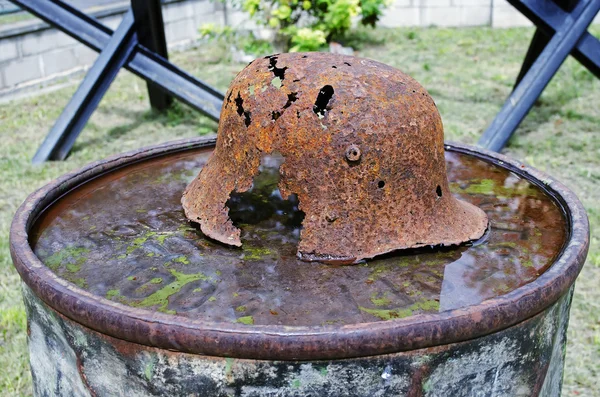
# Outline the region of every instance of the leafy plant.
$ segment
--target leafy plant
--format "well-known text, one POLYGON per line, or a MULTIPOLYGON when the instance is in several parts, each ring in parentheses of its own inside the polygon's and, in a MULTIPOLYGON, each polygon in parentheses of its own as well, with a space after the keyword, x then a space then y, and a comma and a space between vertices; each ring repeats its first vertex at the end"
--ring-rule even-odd
POLYGON ((321 48, 331 41, 337 41, 343 39, 352 26, 353 20, 359 16, 362 25, 374 27, 379 19, 389 0, 230 0, 236 6, 247 12, 258 25, 266 26, 275 30, 275 45, 279 47, 284 51, 313 51, 321 48))
POLYGON ((273 46, 268 40, 259 39, 250 31, 237 30, 229 26, 217 26, 211 23, 203 24, 199 29, 200 36, 203 38, 208 38, 217 42, 218 46, 225 48, 231 45, 232 46, 246 54, 249 54, 253 56, 258 56, 271 53, 273 52, 273 46))

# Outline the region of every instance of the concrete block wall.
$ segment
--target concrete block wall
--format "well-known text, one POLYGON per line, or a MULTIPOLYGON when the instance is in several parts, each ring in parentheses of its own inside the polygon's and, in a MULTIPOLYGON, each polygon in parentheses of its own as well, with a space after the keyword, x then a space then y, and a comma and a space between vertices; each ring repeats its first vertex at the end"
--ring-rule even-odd
MULTIPOLYGON (((24 89, 53 81, 59 78, 84 71, 93 63, 97 56, 96 52, 89 49, 67 35, 55 29, 49 28, 43 22, 35 20, 28 26, 21 25, 8 31, 0 31, 0 96, 24 89)), ((106 24, 114 26, 118 24, 122 17, 121 13, 100 19, 106 24)))
POLYGON ((189 0, 181 2, 175 2, 167 4, 163 7, 163 19, 165 26, 165 33, 169 49, 173 49, 184 48, 198 40, 198 30, 201 25, 207 23, 213 23, 217 25, 223 24, 225 20, 223 8, 222 4, 218 2, 209 0, 189 0))
MULTIPOLYGON (((34 90, 41 86, 51 84, 63 78, 85 72, 95 60, 98 54, 64 33, 50 27, 39 19, 35 19, 4 28, 0 27, 0 97, 24 91, 34 90)), ((171 1, 164 5, 163 15, 169 50, 187 47, 198 39, 198 29, 201 24, 210 22, 222 25, 224 18, 223 5, 209 0, 188 0, 186 1, 171 1)), ((97 15, 100 21, 114 30, 118 26, 127 7, 121 5, 97 15)))
POLYGON ((445 27, 468 26, 482 26, 503 27, 532 25, 529 21, 524 17, 505 0, 395 0, 389 8, 380 22, 382 26, 390 27, 409 26, 436 26, 445 27))
MULTIPOLYGON (((379 25, 387 27, 418 26, 426 27, 431 26, 449 27, 476 26, 490 26, 496 28, 502 28, 524 26, 529 26, 533 24, 505 0, 394 0, 381 20, 379 25)), ((600 13, 594 20, 594 24, 600 24, 600 13)))

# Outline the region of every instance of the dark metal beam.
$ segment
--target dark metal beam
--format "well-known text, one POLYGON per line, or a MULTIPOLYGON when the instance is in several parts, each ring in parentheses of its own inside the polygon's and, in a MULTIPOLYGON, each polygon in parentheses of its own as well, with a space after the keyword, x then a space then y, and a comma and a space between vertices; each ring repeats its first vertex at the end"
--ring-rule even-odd
POLYGON ((75 93, 59 117, 35 155, 32 163, 39 163, 50 160, 64 160, 70 151, 76 139, 119 71, 130 57, 137 43, 134 26, 134 19, 131 11, 126 14, 121 23, 86 75, 75 93))
MULTIPOLYGON (((560 29, 565 20, 573 18, 571 14, 553 1, 549 0, 508 0, 515 8, 530 20, 548 37, 552 37, 555 32, 560 29)), ((577 42, 571 53, 575 58, 593 73, 596 77, 600 78, 600 40, 593 36, 588 32, 584 32, 577 42)), ((562 5, 566 8, 574 6, 572 1, 562 5)))
MULTIPOLYGON (((578 42, 600 9, 600 0, 581 0, 563 22, 537 59, 523 78, 521 82, 511 94, 501 110, 478 142, 483 147, 496 151, 501 150, 508 141, 514 131, 529 111, 546 86, 578 42)), ((551 3, 549 0, 542 3, 551 3)))
MULTIPOLYGON (((139 44, 158 56, 168 60, 167 46, 164 29, 161 4, 161 0, 131 0, 131 5, 135 20, 135 26, 139 44)), ((154 82, 147 81, 147 85, 151 107, 156 110, 161 111, 167 109, 172 102, 172 97, 167 94, 158 86, 154 82)))
MULTIPOLYGON (((214 120, 218 122, 222 103, 224 98, 223 94, 214 88, 186 73, 186 72, 141 46, 137 45, 134 49, 133 55, 125 65, 126 68, 146 80, 154 83, 165 91, 214 120)), ((59 0, 9 0, 18 5, 96 51, 102 50, 108 43, 113 31, 87 15, 59 0)))
POLYGON ((535 32, 525 57, 518 76, 515 83, 514 88, 516 88, 519 84, 548 43, 551 37, 551 36, 544 33, 541 29, 537 28, 535 32))

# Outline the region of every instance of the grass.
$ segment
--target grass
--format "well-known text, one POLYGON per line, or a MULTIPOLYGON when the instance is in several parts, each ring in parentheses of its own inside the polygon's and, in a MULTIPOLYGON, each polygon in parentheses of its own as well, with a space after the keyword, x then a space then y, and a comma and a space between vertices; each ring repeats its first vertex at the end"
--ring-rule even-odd
MULTIPOLYGON (((30 192, 63 173, 109 155, 151 144, 214 132, 217 124, 182 105, 176 105, 167 114, 157 115, 149 111, 145 82, 123 70, 120 74, 79 138, 68 161, 30 165, 30 159, 76 87, 65 88, 50 94, 0 105, 0 275, 0 362, 4 363, 0 376, 0 395, 31 395, 31 380, 28 370, 24 312, 19 289, 19 278, 12 266, 8 248, 9 226, 15 210, 30 192)), ((474 143, 499 110, 510 91, 533 31, 529 28, 503 29, 474 28, 470 29, 442 29, 432 28, 363 31, 352 40, 361 44, 360 55, 383 61, 404 70, 423 84, 436 100, 444 121, 447 139, 474 143)), ((561 68, 514 136, 505 152, 551 174, 564 182, 578 194, 588 211, 593 233, 600 224, 600 108, 598 104, 600 81, 570 58, 561 68)), ((592 233, 590 255, 577 284, 571 315, 563 396, 599 396, 600 372, 600 289, 597 285, 600 279, 600 239, 592 233)), ((209 45, 172 56, 174 62, 222 90, 244 65, 228 62, 223 50, 209 45)), ((591 29, 597 37, 600 33, 600 27, 591 29)))

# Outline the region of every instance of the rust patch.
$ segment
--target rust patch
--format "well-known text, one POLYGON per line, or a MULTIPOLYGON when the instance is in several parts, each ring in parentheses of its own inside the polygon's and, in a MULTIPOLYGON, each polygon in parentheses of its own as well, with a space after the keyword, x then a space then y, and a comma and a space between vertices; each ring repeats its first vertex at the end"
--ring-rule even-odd
POLYGON ((76 364, 77 370, 84 385, 92 397, 97 397, 97 395, 89 383, 87 377, 85 373, 84 367, 81 356, 77 355, 76 358, 76 364))
POLYGON ((241 246, 240 231, 230 220, 226 203, 231 192, 244 192, 250 188, 263 156, 276 151, 284 155, 285 161, 281 167, 279 188, 283 198, 295 193, 305 214, 297 256, 302 260, 338 263, 351 263, 395 250, 434 245, 455 245, 481 237, 488 224, 487 216, 479 208, 454 198, 449 190, 445 167, 442 122, 434 102, 422 86, 401 71, 375 61, 325 53, 275 55, 254 61, 238 74, 226 95, 236 100, 225 103, 221 116, 216 149, 210 161, 185 191, 182 202, 187 218, 199 223, 205 235, 229 245, 241 246), (347 67, 332 69, 330 65, 343 65, 347 67))

